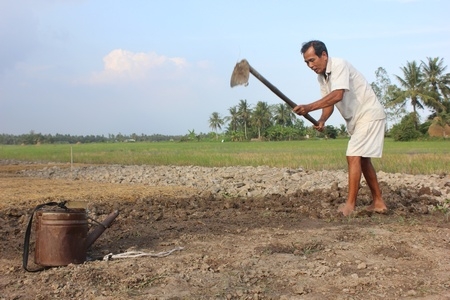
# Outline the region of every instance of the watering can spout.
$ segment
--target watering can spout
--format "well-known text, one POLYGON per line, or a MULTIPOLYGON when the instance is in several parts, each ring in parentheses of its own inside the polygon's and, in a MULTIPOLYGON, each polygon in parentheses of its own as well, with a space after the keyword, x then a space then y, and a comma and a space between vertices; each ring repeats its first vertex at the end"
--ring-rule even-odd
POLYGON ((110 214, 106 217, 106 219, 97 225, 88 235, 86 239, 86 249, 90 247, 100 236, 111 224, 118 215, 119 213, 117 209, 110 214))

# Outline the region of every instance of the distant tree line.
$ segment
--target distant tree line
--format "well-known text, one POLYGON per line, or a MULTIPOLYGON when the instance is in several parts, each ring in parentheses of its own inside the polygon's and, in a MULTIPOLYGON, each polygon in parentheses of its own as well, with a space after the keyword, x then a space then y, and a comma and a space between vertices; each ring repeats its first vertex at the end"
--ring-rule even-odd
POLYGON ((241 99, 237 105, 229 108, 229 115, 222 118, 218 112, 213 112, 209 120, 209 126, 214 132, 217 140, 219 136, 218 130, 222 130, 226 123, 225 133, 221 135, 222 139, 233 141, 260 140, 270 141, 297 140, 309 137, 325 137, 334 138, 346 135, 345 126, 337 128, 331 125, 326 126, 325 130, 321 133, 317 132, 312 126, 305 126, 304 119, 298 116, 293 112, 291 107, 284 103, 270 105, 266 102, 262 101, 257 102, 253 108, 246 99, 241 99))
POLYGON ((120 133, 116 135, 112 134, 108 134, 108 136, 100 135, 89 135, 85 136, 64 134, 57 134, 53 135, 49 134, 42 134, 31 131, 27 134, 16 135, 6 134, 0 134, 0 144, 7 145, 18 145, 25 144, 23 145, 46 144, 65 144, 88 143, 103 143, 126 142, 155 142, 177 140, 181 140, 182 136, 177 135, 173 136, 157 134, 147 135, 143 134, 139 135, 136 134, 126 135, 120 133))

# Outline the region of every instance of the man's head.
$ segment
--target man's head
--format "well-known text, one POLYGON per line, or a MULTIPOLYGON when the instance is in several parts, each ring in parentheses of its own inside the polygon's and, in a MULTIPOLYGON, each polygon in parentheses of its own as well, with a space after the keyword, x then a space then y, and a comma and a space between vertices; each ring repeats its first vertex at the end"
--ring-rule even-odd
POLYGON ((326 46, 323 42, 317 40, 313 40, 303 44, 301 49, 301 53, 303 56, 304 60, 308 67, 318 74, 325 74, 327 64, 328 60, 328 52, 326 46))

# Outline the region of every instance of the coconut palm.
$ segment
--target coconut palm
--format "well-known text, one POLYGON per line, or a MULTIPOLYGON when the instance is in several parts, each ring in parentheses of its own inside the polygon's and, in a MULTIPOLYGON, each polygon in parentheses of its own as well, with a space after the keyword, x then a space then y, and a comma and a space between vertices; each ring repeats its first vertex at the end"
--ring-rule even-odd
POLYGON ((438 114, 446 110, 445 103, 449 101, 450 93, 450 73, 444 73, 447 67, 444 64, 443 59, 438 57, 434 58, 427 57, 427 62, 422 61, 421 64, 424 76, 424 80, 427 87, 429 87, 431 91, 435 93, 438 101, 442 104, 436 107, 432 107, 435 111, 438 114))
POLYGON ((274 106, 274 121, 276 125, 282 125, 283 127, 290 126, 291 126, 296 118, 296 114, 292 111, 292 108, 288 105, 284 103, 281 103, 274 106))
POLYGON ((244 129, 244 135, 245 139, 248 139, 247 132, 247 128, 250 120, 251 114, 251 110, 250 106, 245 99, 243 100, 241 99, 238 105, 238 114, 240 122, 243 125, 244 129))
POLYGON ((219 113, 217 112, 213 112, 209 119, 209 127, 214 130, 214 131, 216 134, 216 141, 218 138, 218 129, 221 129, 224 124, 224 120, 221 118, 219 113))
POLYGON ((340 124, 339 128, 338 129, 339 135, 343 136, 347 136, 348 132, 347 134, 347 129, 345 124, 340 124))
POLYGON ((225 117, 224 120, 228 122, 229 122, 228 130, 231 132, 234 132, 238 130, 239 124, 239 117, 238 113, 237 106, 233 106, 228 109, 230 115, 225 117))
POLYGON ((253 125, 257 128, 258 132, 258 139, 261 139, 261 130, 270 126, 271 124, 272 115, 270 109, 269 105, 265 102, 259 101, 256 105, 256 106, 252 113, 251 118, 252 125, 253 125))
POLYGON ((403 73, 403 77, 396 75, 394 75, 399 82, 401 86, 395 93, 392 100, 390 101, 390 105, 394 106, 398 105, 404 108, 408 102, 412 105, 415 122, 415 128, 418 129, 418 122, 419 118, 417 109, 424 109, 424 105, 430 106, 434 105, 438 102, 426 88, 426 84, 424 80, 424 76, 419 66, 415 60, 411 62, 407 62, 406 66, 400 67, 403 73))

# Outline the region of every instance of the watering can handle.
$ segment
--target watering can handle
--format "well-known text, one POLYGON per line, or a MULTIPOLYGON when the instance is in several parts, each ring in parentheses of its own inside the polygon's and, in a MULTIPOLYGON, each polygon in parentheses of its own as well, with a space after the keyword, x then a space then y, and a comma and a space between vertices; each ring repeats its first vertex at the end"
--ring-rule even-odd
POLYGON ((44 270, 46 268, 41 268, 33 270, 30 270, 28 267, 29 245, 30 238, 31 234, 32 222, 35 212, 43 207, 48 206, 58 206, 62 208, 66 208, 65 203, 66 205, 66 201, 62 202, 50 202, 43 204, 37 205, 34 209, 30 217, 26 231, 24 240, 23 251, 23 267, 26 271, 31 272, 36 272, 44 270))

